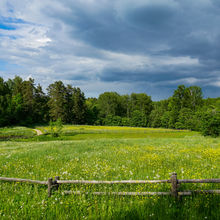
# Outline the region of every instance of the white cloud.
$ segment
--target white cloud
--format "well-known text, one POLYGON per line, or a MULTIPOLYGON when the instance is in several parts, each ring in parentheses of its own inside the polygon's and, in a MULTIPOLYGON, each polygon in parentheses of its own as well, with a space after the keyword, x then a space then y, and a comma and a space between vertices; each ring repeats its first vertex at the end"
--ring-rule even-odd
POLYGON ((162 57, 158 59, 159 63, 159 64, 164 65, 177 65, 177 66, 179 65, 184 66, 184 65, 188 66, 193 65, 199 65, 199 60, 196 58, 192 58, 187 56, 185 57, 162 57))
POLYGON ((145 56, 141 55, 127 54, 111 52, 107 51, 103 51, 104 56, 108 62, 107 61, 107 66, 121 69, 126 70, 140 70, 138 71, 144 70, 147 68, 151 68, 151 70, 159 70, 162 68, 166 68, 166 66, 186 66, 199 65, 199 61, 197 58, 183 57, 160 56, 150 56, 145 55, 145 56))
POLYGON ((219 78, 215 81, 213 81, 209 83, 209 85, 217 87, 220 87, 220 78, 219 78))
MULTIPOLYGON (((219 15, 215 13, 210 0, 183 1, 169 0, 78 0, 71 1, 67 0, 60 1, 56 0, 33 1, 25 0, 21 1, 15 0, 0 0, 0 16, 22 19, 24 23, 14 22, 15 30, 6 30, 0 29, 0 58, 10 64, 16 64, 20 69, 13 69, 14 73, 26 78, 30 75, 41 83, 47 85, 56 80, 61 80, 79 85, 88 93, 95 94, 108 90, 115 90, 123 92, 140 89, 136 82, 128 83, 124 81, 100 82, 100 76, 106 73, 110 68, 119 72, 137 74, 137 77, 141 75, 139 82, 144 79, 144 84, 149 80, 148 75, 160 73, 164 75, 171 71, 177 75, 177 79, 170 80, 170 85, 175 85, 180 83, 208 85, 219 87, 219 79, 213 82, 217 75, 211 74, 219 71, 219 65, 211 67, 215 70, 207 71, 209 67, 203 62, 208 58, 214 63, 219 63, 219 27, 219 15), (139 30, 139 23, 132 23, 129 14, 138 8, 153 6, 173 11, 175 18, 169 22, 175 25, 175 29, 165 29, 161 30, 159 26, 153 30, 147 30, 147 26, 143 25, 139 30), (203 79, 198 77, 203 73, 203 79)), ((12 74, 11 70, 0 71, 4 77, 12 74)), ((155 79, 151 78, 150 85, 156 85, 159 77, 155 79)), ((162 81, 169 84, 161 74, 162 81)))

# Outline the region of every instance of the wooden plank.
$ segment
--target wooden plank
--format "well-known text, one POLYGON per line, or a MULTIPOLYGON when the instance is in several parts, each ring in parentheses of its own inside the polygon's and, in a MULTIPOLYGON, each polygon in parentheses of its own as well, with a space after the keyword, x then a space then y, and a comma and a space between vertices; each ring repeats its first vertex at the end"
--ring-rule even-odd
POLYGON ((52 191, 53 180, 54 179, 50 178, 48 180, 48 197, 51 197, 52 191))
MULTIPOLYGON (((72 191, 64 191, 63 194, 84 195, 83 194, 89 195, 87 194, 98 195, 111 195, 128 196, 143 196, 160 195, 172 195, 172 193, 170 192, 90 192, 72 191)), ((220 190, 196 190, 194 191, 188 191, 178 192, 179 197, 180 196, 184 196, 191 195, 194 193, 201 194, 203 193, 208 194, 220 194, 220 190)))
POLYGON ((43 181, 35 180, 26 179, 12 178, 0 177, 1 182, 2 181, 13 182, 20 182, 33 183, 45 185, 47 185, 47 181, 43 181))
POLYGON ((195 193, 198 194, 204 194, 202 193, 207 194, 220 194, 220 190, 195 190, 191 191, 188 191, 178 192, 178 195, 182 196, 187 195, 191 195, 195 193))
POLYGON ((59 184, 56 182, 61 178, 58 176, 56 176, 54 182, 54 186, 56 189, 57 191, 59 187, 59 184))
POLYGON ((178 179, 178 182, 181 183, 220 183, 220 179, 178 179))
POLYGON ((171 183, 171 193, 173 197, 177 197, 178 195, 178 187, 177 189, 178 185, 177 174, 175 173, 173 173, 171 177, 171 181, 170 179, 171 183))
POLYGON ((171 195, 171 193, 169 192, 89 192, 73 191, 64 191, 63 194, 69 194, 80 195, 84 194, 89 195, 87 194, 98 195, 111 195, 128 196, 143 196, 160 195, 171 195))
POLYGON ((85 180, 57 180, 57 183, 60 184, 145 184, 162 183, 168 183, 171 181, 169 180, 129 180, 113 181, 99 181, 93 180, 89 181, 85 180))

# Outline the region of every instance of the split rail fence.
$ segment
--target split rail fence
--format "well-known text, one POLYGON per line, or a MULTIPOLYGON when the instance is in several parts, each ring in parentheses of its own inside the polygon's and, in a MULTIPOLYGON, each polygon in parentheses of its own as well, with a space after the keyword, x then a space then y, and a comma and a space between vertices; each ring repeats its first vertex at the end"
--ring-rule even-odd
POLYGON ((48 197, 51 197, 52 193, 52 190, 58 190, 60 184, 111 184, 109 185, 116 184, 151 184, 166 183, 170 183, 171 185, 171 191, 169 192, 92 192, 70 191, 65 191, 62 193, 67 194, 72 194, 79 195, 83 194, 104 195, 108 195, 131 196, 138 196, 161 195, 170 195, 176 198, 178 198, 178 196, 184 196, 191 195, 197 193, 216 194, 220 194, 220 189, 212 190, 195 190, 183 191, 179 191, 179 188, 180 184, 185 183, 220 183, 220 179, 177 179, 177 175, 176 173, 172 173, 171 178, 167 180, 132 180, 110 181, 99 181, 91 180, 93 181, 81 180, 61 180, 58 176, 54 179, 49 177, 48 181, 43 181, 24 179, 10 178, 0 177, 0 181, 15 182, 22 182, 36 184, 47 185, 48 189, 48 197))

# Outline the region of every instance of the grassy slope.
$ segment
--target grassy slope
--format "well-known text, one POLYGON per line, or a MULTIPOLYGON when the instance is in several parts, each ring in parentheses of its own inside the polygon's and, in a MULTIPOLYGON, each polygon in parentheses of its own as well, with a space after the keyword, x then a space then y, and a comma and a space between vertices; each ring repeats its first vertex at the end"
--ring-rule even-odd
MULTIPOLYGON (((160 129, 148 128, 123 127, 103 126, 71 126, 65 125, 62 131, 61 137, 55 140, 83 140, 89 139, 87 140, 96 139, 108 139, 106 138, 115 139, 120 139, 141 138, 145 138, 149 137, 156 138, 182 138, 186 136, 191 136, 198 135, 198 133, 196 132, 192 132, 185 130, 160 129)), ((54 140, 54 139, 49 136, 43 136, 39 137, 35 137, 33 140, 43 141, 47 141, 54 140)), ((40 130, 44 133, 49 133, 51 128, 43 126, 45 127, 38 127, 36 128, 40 130)))
MULTIPOLYGON (((168 179, 173 171, 178 172, 178 178, 220 178, 220 139, 204 138, 195 133, 184 131, 176 131, 160 129, 137 129, 110 127, 95 127, 77 126, 69 127, 65 126, 64 133, 73 133, 80 136, 82 140, 73 140, 42 142, 0 142, 0 176, 46 180, 50 177, 58 176, 62 179, 84 179, 107 180, 132 179, 168 179), (98 134, 104 135, 108 138, 96 139, 98 134), (140 138, 128 138, 132 134, 140 138), (163 138, 158 138, 158 133, 162 134, 163 138)), ((103 218, 116 218, 121 219, 126 217, 132 219, 136 218, 145 219, 172 219, 176 216, 180 219, 201 219, 206 217, 213 219, 219 219, 218 205, 220 201, 219 196, 207 196, 185 197, 181 202, 177 203, 170 198, 165 197, 135 198, 130 198, 83 196, 63 196, 60 191, 72 188, 61 186, 59 192, 55 192, 51 198, 47 198, 46 187, 17 183, 0 183, 0 219, 24 219, 55 218, 62 219, 103 218)), ((169 191, 170 184, 160 185, 112 186, 108 187, 102 186, 72 186, 73 190, 114 191, 169 191)), ((218 188, 217 184, 183 184, 180 189, 199 189, 218 188)))
POLYGON ((34 129, 23 127, 3 127, 5 128, 0 128, 0 140, 8 140, 18 138, 30 138, 37 134, 36 133, 36 132, 32 130, 34 129))

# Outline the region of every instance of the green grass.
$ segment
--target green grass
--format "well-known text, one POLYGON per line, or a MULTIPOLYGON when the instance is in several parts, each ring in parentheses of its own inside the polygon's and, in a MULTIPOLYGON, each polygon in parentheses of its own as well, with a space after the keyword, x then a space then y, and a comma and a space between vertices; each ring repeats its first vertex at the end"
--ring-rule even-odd
POLYGON ((0 141, 10 140, 13 139, 17 139, 21 138, 23 139, 32 138, 35 134, 36 136, 36 132, 29 128, 23 127, 3 127, 5 128, 0 128, 0 141))
MULTIPOLYGON (((31 140, 45 141, 56 140, 84 140, 89 139, 87 140, 96 139, 119 139, 142 138, 182 138, 188 136, 193 136, 198 135, 198 133, 185 130, 160 129, 148 128, 123 127, 105 126, 73 126, 65 125, 59 138, 54 139, 49 135, 45 135, 40 137, 35 137, 31 140)), ((47 134, 50 132, 50 127, 36 127, 40 130, 44 133, 47 134)))
MULTIPOLYGON (((177 172, 179 179, 185 179, 220 178, 220 138, 205 138, 194 132, 159 129, 152 129, 109 127, 65 126, 63 135, 55 141, 52 137, 49 141, 31 138, 28 142, 10 141, 0 142, 0 176, 45 180, 51 177, 60 176, 61 179, 110 180, 125 180, 169 179, 172 172, 177 172), (65 138, 77 138, 71 141, 65 138), (71 132, 76 135, 71 136, 71 132)), ((94 186, 82 185, 61 185, 58 191, 53 192, 52 198, 47 198, 47 187, 43 186, 20 183, 10 183, 0 182, 0 219, 120 219, 219 219, 219 212, 220 196, 199 195, 183 197, 181 201, 176 202, 173 198, 156 196, 144 197, 97 196, 89 195, 76 196, 72 195, 62 195, 62 190, 101 191, 134 191, 138 192, 149 191, 170 191, 170 184, 147 184, 107 186, 103 185, 94 186)), ((201 189, 219 189, 218 184, 182 184, 180 190, 201 189)), ((41 127, 42 131, 47 132, 47 127, 41 127)), ((43 135, 37 138, 50 138, 43 135)))

